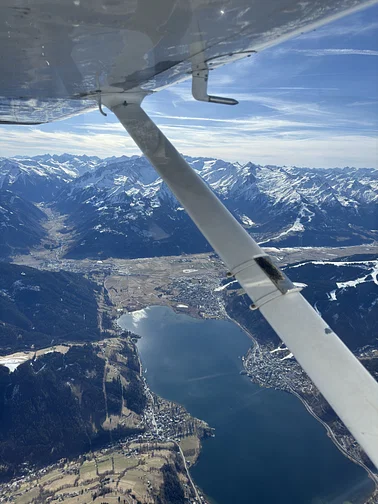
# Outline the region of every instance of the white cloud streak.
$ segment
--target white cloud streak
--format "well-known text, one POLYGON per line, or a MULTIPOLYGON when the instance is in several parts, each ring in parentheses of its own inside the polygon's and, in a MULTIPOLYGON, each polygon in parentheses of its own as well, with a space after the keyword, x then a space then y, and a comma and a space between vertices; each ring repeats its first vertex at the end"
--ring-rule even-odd
POLYGON ((351 55, 368 56, 378 56, 378 51, 374 50, 364 49, 354 49, 342 48, 338 49, 326 48, 324 49, 291 49, 290 52, 299 53, 308 56, 312 57, 335 56, 347 56, 351 55))
MULTIPOLYGON (((329 116, 333 114, 330 111, 323 108, 318 104, 313 102, 297 102, 281 98, 277 96, 270 96, 262 94, 257 94, 242 92, 237 93, 232 93, 232 97, 241 103, 245 102, 254 103, 256 104, 277 112, 289 115, 294 115, 298 114, 312 116, 329 116)), ((181 88, 173 88, 168 90, 180 99, 177 101, 176 99, 176 103, 182 102, 184 103, 189 102, 194 100, 189 89, 181 88)))
POLYGON ((300 40, 316 40, 324 38, 336 38, 360 35, 368 35, 372 32, 378 29, 378 22, 369 22, 355 21, 354 23, 346 24, 338 26, 333 25, 329 25, 314 31, 304 34, 299 37, 300 40))
MULTIPOLYGON (((253 131, 261 132, 262 131, 276 131, 283 128, 298 128, 309 127, 309 123, 304 121, 300 121, 272 118, 265 116, 253 116, 240 119, 217 118, 205 117, 179 116, 157 113, 152 115, 152 117, 168 120, 196 122, 213 123, 222 127, 226 127, 232 124, 232 128, 236 130, 253 131)), ((323 128, 327 126, 327 123, 311 123, 311 127, 316 128, 323 128)))
MULTIPOLYGON (((359 167, 377 167, 377 141, 375 136, 363 135, 340 135, 321 130, 316 131, 287 129, 274 135, 264 131, 252 133, 241 124, 237 129, 235 125, 212 127, 210 122, 208 127, 203 126, 195 127, 188 126, 184 127, 177 124, 162 125, 161 128, 179 150, 187 155, 215 157, 227 160, 244 162, 251 161, 263 164, 267 164, 328 167, 351 165, 359 167)), ((0 148, 3 156, 26 155, 34 155, 48 152, 60 154, 66 152, 80 154, 97 155, 101 157, 140 154, 139 150, 125 132, 116 131, 107 125, 108 132, 97 132, 95 128, 89 134, 71 132, 45 131, 35 128, 2 128, 0 138, 0 148)))
POLYGON ((32 128, 20 126, 17 127, 1 126, 0 147, 2 156, 27 155, 33 155, 42 154, 47 152, 51 153, 62 154, 66 152, 77 154, 97 155, 100 157, 105 157, 122 152, 124 154, 134 154, 139 152, 131 138, 124 134, 101 133, 93 134, 71 132, 53 131, 45 131, 39 128, 32 128))

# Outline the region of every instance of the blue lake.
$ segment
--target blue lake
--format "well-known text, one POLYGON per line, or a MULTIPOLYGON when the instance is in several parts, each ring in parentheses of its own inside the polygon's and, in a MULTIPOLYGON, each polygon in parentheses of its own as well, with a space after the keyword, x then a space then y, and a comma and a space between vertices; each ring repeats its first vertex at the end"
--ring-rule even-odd
POLYGON ((200 458, 191 471, 194 480, 214 504, 362 504, 375 487, 364 470, 344 457, 328 437, 324 429, 307 411, 297 398, 284 392, 261 388, 250 381, 248 377, 239 374, 242 369, 241 356, 245 354, 252 342, 235 323, 218 320, 198 320, 182 314, 177 314, 167 307, 153 306, 132 314, 123 315, 118 321, 121 326, 143 336, 137 343, 148 383, 152 390, 163 397, 183 404, 191 414, 206 421, 216 429, 216 437, 204 440, 200 458))

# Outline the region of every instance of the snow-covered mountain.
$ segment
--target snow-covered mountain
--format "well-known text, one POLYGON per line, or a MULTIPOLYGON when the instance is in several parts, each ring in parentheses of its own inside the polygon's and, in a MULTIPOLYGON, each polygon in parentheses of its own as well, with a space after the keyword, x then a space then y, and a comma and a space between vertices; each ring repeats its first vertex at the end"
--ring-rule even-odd
MULTIPOLYGON (((291 167, 261 166, 250 163, 244 165, 206 158, 186 158, 189 162, 221 198, 242 224, 260 242, 267 245, 302 246, 355 244, 372 241, 378 237, 378 171, 371 169, 315 169, 291 167)), ((208 248, 207 244, 196 231, 186 214, 145 158, 134 156, 108 160, 97 168, 72 181, 61 194, 57 201, 58 208, 69 215, 69 222, 77 232, 77 241, 69 253, 71 257, 87 255, 123 255, 127 256, 169 254, 180 252, 197 252, 208 248)))
POLYGON ((374 170, 359 170, 351 168, 335 169, 311 169, 291 167, 259 166, 249 163, 245 166, 235 165, 228 165, 224 168, 219 167, 219 162, 208 161, 200 172, 212 188, 226 200, 229 206, 247 226, 252 220, 253 231, 259 234, 262 241, 270 244, 274 243, 282 246, 301 245, 326 245, 364 241, 374 237, 378 222, 378 216, 376 211, 378 198, 378 172, 374 170))
MULTIPOLYGON (((39 156, 32 158, 0 159, 0 188, 7 188, 29 200, 48 202, 67 215, 67 225, 74 233, 75 239, 68 253, 69 257, 135 257, 198 252, 208 250, 209 246, 197 230, 179 204, 146 159, 138 156, 101 159, 94 157, 66 155, 59 156, 39 156)), ((378 171, 373 169, 338 168, 334 169, 317 169, 282 166, 262 166, 251 163, 242 164, 207 158, 186 158, 189 162, 213 189, 256 240, 265 245, 288 246, 349 245, 375 241, 378 236, 378 171)))
POLYGON ((72 258, 85 257, 144 257, 210 251, 210 247, 168 189, 157 176, 149 163, 143 157, 135 156, 131 158, 123 157, 109 162, 73 181, 60 195, 56 204, 58 210, 68 215, 67 223, 76 233, 76 240, 67 255, 72 258))
POLYGON ((67 183, 74 179, 95 168, 102 161, 96 157, 64 155, 52 155, 42 155, 42 156, 15 158, 0 158, 0 189, 6 190, 10 190, 31 201, 39 202, 44 201, 51 201, 63 188, 67 183))

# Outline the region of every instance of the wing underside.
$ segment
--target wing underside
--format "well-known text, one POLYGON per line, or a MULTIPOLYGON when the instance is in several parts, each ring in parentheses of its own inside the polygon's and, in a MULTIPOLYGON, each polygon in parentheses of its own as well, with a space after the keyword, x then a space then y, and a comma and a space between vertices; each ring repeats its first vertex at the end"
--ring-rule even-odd
POLYGON ((372 4, 376 0, 313 0, 307 3, 300 0, 234 0, 226 2, 219 0, 49 0, 22 0, 15 5, 12 0, 0 0, 0 18, 5 21, 0 26, 1 53, 0 68, 0 123, 27 124, 48 122, 93 109, 96 105, 98 93, 118 92, 136 90, 150 93, 191 77, 193 58, 199 50, 210 69, 252 54, 356 9, 372 4))

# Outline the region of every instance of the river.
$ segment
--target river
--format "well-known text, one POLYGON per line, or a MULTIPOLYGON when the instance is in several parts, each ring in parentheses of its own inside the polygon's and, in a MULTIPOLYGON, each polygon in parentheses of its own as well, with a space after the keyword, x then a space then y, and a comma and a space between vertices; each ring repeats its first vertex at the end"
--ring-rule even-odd
POLYGON ((245 354, 252 342, 236 324, 222 320, 198 320, 183 314, 177 314, 168 307, 153 306, 124 316, 119 319, 120 326, 139 334, 138 348, 149 386, 155 393, 184 405, 191 414, 206 421, 216 429, 216 436, 204 441, 199 461, 191 470, 194 480, 213 504, 330 504, 362 504, 375 487, 364 470, 343 456, 326 434, 325 430, 307 411, 297 398, 285 392, 262 388, 252 383, 248 377, 240 375, 242 368, 241 356, 245 354))

